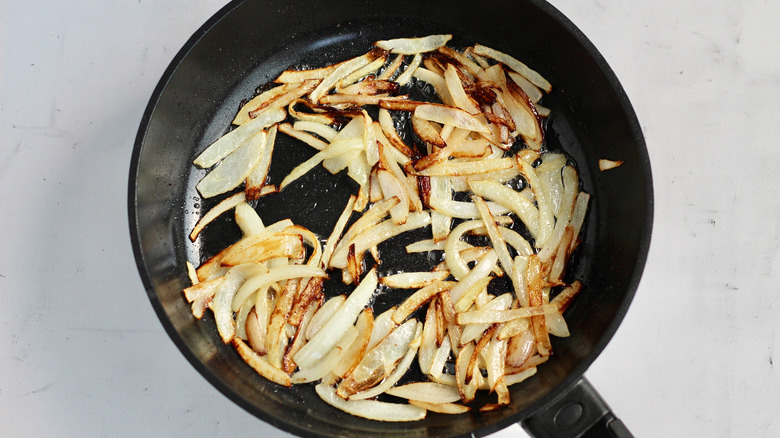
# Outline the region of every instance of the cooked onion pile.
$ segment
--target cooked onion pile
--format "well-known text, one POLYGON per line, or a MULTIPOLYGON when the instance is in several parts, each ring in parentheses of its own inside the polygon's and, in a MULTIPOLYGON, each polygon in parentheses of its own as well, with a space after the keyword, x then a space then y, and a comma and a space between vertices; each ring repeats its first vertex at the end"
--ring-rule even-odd
POLYGON ((424 418, 427 411, 456 414, 472 409, 491 410, 510 402, 508 387, 529 377, 552 353, 550 336, 569 336, 562 314, 581 288, 580 282, 564 283, 567 262, 578 243, 590 195, 580 191, 578 173, 565 155, 544 148, 543 120, 550 112, 538 103, 552 85, 515 58, 479 44, 459 52, 445 46, 451 35, 433 35, 428 37, 379 41, 369 53, 319 69, 283 72, 274 82, 278 84, 247 102, 234 119, 235 127, 200 154, 193 163, 210 170, 196 187, 205 199, 244 187, 205 214, 190 235, 192 241, 215 218, 232 209, 244 237, 189 272, 193 285, 183 291, 197 319, 211 308, 221 340, 232 344, 244 360, 262 376, 283 386, 313 382, 322 400, 350 414, 381 421, 412 421, 424 418), (278 192, 320 164, 333 174, 344 171, 358 186, 324 245, 318 236, 288 219, 266 226, 248 202, 278 192), (406 246, 406 251, 443 253, 443 261, 429 271, 405 272, 379 277, 377 268, 383 261, 377 245, 407 231, 431 229, 429 237, 406 246), (267 182, 276 135, 289 135, 318 151, 294 169, 275 187, 267 182), (375 316, 371 306, 376 293, 401 293, 408 289, 408 297, 399 305, 375 316), (325 299, 324 280, 339 271, 344 283, 355 287, 350 294, 325 299), (402 93, 414 84, 432 87, 439 101, 423 102, 402 93), (399 119, 409 120, 414 135, 405 141, 395 125, 399 119), (479 389, 495 394, 494 402, 474 404, 479 389), (424 380, 409 383, 408 370, 419 366, 424 380))

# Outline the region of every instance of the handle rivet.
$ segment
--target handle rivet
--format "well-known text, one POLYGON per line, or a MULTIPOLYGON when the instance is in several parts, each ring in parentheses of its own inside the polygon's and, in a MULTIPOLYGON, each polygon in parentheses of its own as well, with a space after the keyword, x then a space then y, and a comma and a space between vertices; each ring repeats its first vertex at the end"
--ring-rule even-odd
POLYGON ((584 411, 583 405, 577 402, 572 402, 561 407, 556 414, 554 418, 554 421, 557 426, 564 427, 570 426, 576 423, 581 417, 584 411))

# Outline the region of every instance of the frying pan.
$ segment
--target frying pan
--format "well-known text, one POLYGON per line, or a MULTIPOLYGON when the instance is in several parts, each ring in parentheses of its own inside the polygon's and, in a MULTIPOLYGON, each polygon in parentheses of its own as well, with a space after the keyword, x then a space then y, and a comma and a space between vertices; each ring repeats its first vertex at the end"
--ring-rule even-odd
MULTIPOLYGON (((131 236, 137 265, 149 298, 166 331, 187 359, 211 384, 244 409, 276 427, 301 436, 484 436, 518 421, 534 436, 631 436, 582 375, 609 341, 626 313, 638 285, 649 246, 652 221, 652 187, 650 165, 642 133, 631 106, 614 73, 588 39, 556 9, 540 0, 457 2, 450 0, 340 1, 270 0, 231 2, 205 23, 180 50, 156 87, 141 122, 132 157, 129 182, 129 215, 131 236), (230 347, 221 343, 210 314, 196 321, 180 291, 189 285, 185 262, 197 264, 241 236, 230 215, 224 215, 209 226, 194 244, 186 237, 201 214, 216 202, 200 198, 194 186, 205 173, 190 164, 196 155, 226 131, 241 102, 285 69, 320 66, 365 53, 374 40, 452 32, 451 47, 481 43, 511 54, 542 73, 556 88, 543 102, 553 111, 546 127, 548 147, 565 151, 577 163, 584 190, 593 195, 581 243, 568 276, 581 280, 586 287, 565 315, 572 335, 567 338, 553 338, 554 355, 531 379, 511 387, 511 405, 495 411, 448 416, 431 413, 424 421, 409 423, 381 423, 350 416, 323 403, 309 384, 284 389, 257 376, 230 347), (599 158, 625 161, 622 166, 604 173, 598 170, 599 158)), ((342 175, 331 175, 319 168, 284 190, 254 205, 267 224, 288 217, 326 237, 353 188, 342 175)), ((275 183, 313 151, 280 134, 269 177, 275 183)), ((430 263, 380 245, 390 270, 430 263)), ((378 311, 394 304, 391 293, 377 298, 378 311)), ((334 284, 332 294, 342 292, 334 284)))

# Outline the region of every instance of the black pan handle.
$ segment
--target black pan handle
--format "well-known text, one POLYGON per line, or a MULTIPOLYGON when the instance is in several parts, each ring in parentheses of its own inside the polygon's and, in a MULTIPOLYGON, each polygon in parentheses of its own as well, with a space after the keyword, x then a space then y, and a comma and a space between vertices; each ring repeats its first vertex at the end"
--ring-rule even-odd
POLYGON ((588 381, 583 377, 555 401, 520 423, 524 430, 535 438, 633 438, 633 436, 620 419, 616 417, 603 399, 588 381))

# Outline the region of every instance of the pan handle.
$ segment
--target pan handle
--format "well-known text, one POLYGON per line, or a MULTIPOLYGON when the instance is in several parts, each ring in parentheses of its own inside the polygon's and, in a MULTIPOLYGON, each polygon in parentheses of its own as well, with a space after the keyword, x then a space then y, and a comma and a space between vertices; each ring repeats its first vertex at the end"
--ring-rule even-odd
POLYGON ((633 436, 620 419, 616 417, 603 399, 588 381, 583 376, 577 383, 552 403, 534 414, 520 423, 524 430, 534 438, 633 438, 633 436))

